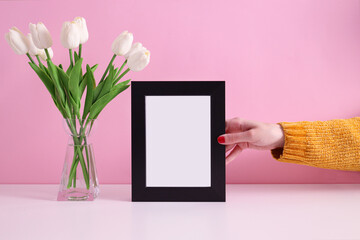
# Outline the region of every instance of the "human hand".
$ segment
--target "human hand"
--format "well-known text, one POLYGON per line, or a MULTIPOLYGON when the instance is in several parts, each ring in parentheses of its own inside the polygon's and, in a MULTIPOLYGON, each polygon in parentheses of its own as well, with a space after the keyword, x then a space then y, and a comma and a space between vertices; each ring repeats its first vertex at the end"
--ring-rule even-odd
POLYGON ((226 121, 225 134, 219 136, 217 141, 221 144, 226 145, 226 163, 228 163, 235 159, 243 150, 247 148, 261 150, 269 150, 282 147, 284 146, 284 134, 282 128, 279 124, 267 123, 259 122, 250 120, 246 120, 239 118, 234 118, 226 121))

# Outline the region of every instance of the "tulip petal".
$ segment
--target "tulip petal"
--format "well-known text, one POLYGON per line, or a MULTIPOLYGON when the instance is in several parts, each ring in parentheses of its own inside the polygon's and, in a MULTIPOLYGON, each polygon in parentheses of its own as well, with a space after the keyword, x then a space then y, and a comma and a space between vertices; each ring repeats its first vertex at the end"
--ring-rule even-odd
POLYGON ((124 31, 116 38, 112 44, 112 49, 113 53, 119 56, 124 56, 131 48, 133 40, 133 34, 128 32, 129 31, 124 31))
POLYGON ((85 19, 81 17, 76 17, 74 20, 79 30, 80 36, 80 44, 83 44, 88 41, 89 35, 85 19))
POLYGON ((32 37, 33 42, 36 47, 40 49, 50 48, 52 45, 52 40, 51 36, 49 32, 43 23, 34 24, 30 23, 29 26, 29 27, 32 37))
POLYGON ((131 46, 131 49, 123 56, 127 59, 128 59, 130 55, 134 53, 143 49, 143 45, 139 42, 135 43, 131 46))
POLYGON ((75 22, 64 22, 61 33, 61 42, 64 47, 68 49, 73 49, 78 47, 80 43, 80 33, 78 28, 75 22))
POLYGON ((21 55, 28 53, 29 49, 29 44, 28 40, 23 34, 20 30, 15 27, 14 27, 9 30, 9 31, 5 36, 5 38, 8 43, 13 50, 16 54, 21 55))
MULTIPOLYGON (((46 50, 42 49, 39 55, 43 61, 46 61, 47 60, 47 56, 45 51, 46 50)), ((52 48, 49 48, 47 49, 49 54, 51 60, 53 57, 53 52, 52 48)))
POLYGON ((29 45, 29 54, 32 56, 40 55, 41 53, 41 49, 37 48, 34 43, 32 39, 32 36, 30 32, 26 37, 27 37, 29 45))
POLYGON ((43 23, 38 23, 37 26, 37 28, 39 39, 44 49, 46 48, 50 48, 52 45, 53 44, 51 36, 49 32, 43 23))
POLYGON ((150 52, 144 48, 144 50, 139 51, 131 55, 130 56, 128 59, 128 66, 132 71, 137 72, 142 70, 149 64, 150 60, 150 52))

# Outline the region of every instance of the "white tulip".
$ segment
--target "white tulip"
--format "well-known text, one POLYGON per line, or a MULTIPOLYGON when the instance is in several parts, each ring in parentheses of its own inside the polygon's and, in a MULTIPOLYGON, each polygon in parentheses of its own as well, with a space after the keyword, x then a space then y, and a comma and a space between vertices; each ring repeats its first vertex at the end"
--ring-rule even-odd
POLYGON ((116 38, 112 44, 112 49, 113 53, 119 56, 122 56, 126 54, 130 49, 132 45, 133 39, 133 34, 128 32, 129 31, 124 31, 116 38))
POLYGON ((25 35, 18 29, 19 28, 13 27, 9 30, 9 32, 5 34, 5 36, 6 40, 15 53, 21 55, 28 53, 29 49, 29 42, 25 35))
POLYGON ((84 18, 80 17, 76 17, 74 20, 74 21, 77 25, 79 29, 80 35, 80 44, 83 44, 87 42, 89 37, 88 28, 87 30, 86 20, 84 18))
POLYGON ((143 49, 143 45, 139 42, 135 43, 131 46, 131 47, 129 51, 123 56, 127 59, 128 59, 130 55, 132 55, 134 53, 143 49))
POLYGON ((64 47, 68 49, 73 49, 78 47, 80 43, 80 32, 77 23, 74 21, 70 22, 64 22, 61 32, 61 42, 64 47))
MULTIPOLYGON (((46 50, 42 49, 39 55, 41 59, 45 61, 47 60, 47 56, 45 51, 46 50)), ((49 54, 51 60, 53 57, 53 52, 52 48, 49 48, 47 49, 49 54)))
POLYGON ((33 42, 36 47, 40 49, 44 49, 49 48, 52 46, 53 42, 51 36, 49 32, 43 23, 39 22, 40 23, 34 24, 30 23, 29 26, 32 37, 33 42))
POLYGON ((137 72, 142 70, 149 64, 150 60, 150 53, 147 49, 143 48, 143 49, 134 53, 129 56, 127 64, 130 69, 131 70, 137 72))
POLYGON ((42 49, 40 49, 36 47, 32 39, 32 37, 31 33, 27 33, 29 34, 26 36, 28 40, 29 44, 29 53, 31 56, 35 56, 40 55, 42 51, 45 51, 42 49))

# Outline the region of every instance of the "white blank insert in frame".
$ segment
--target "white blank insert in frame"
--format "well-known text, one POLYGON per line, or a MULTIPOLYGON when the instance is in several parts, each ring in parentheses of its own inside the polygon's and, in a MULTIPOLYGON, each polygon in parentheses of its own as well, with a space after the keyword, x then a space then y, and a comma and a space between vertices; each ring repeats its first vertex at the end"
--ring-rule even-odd
POLYGON ((211 187, 211 147, 210 143, 211 131, 211 105, 210 96, 145 96, 146 145, 146 187, 211 187))

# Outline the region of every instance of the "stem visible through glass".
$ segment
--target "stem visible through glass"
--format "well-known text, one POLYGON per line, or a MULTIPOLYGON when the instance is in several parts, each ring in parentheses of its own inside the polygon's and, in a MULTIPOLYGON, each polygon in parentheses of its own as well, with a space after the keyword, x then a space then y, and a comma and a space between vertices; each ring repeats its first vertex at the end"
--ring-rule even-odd
MULTIPOLYGON (((81 123, 79 134, 77 134, 76 127, 72 125, 75 124, 70 120, 66 119, 67 124, 70 129, 71 133, 73 134, 74 148, 74 156, 72 165, 70 170, 68 183, 67 187, 70 188, 73 182, 73 180, 76 181, 76 170, 78 162, 80 161, 87 189, 89 189, 89 175, 88 168, 85 163, 83 154, 82 150, 86 145, 82 144, 83 138, 87 138, 83 135, 84 128, 81 123), (80 135, 79 137, 77 136, 80 135)), ((87 163, 89 163, 88 154, 86 154, 87 156, 87 163)), ((85 125, 85 129, 86 129, 88 122, 88 120, 85 125)), ((77 185, 74 183, 74 187, 77 185)))

